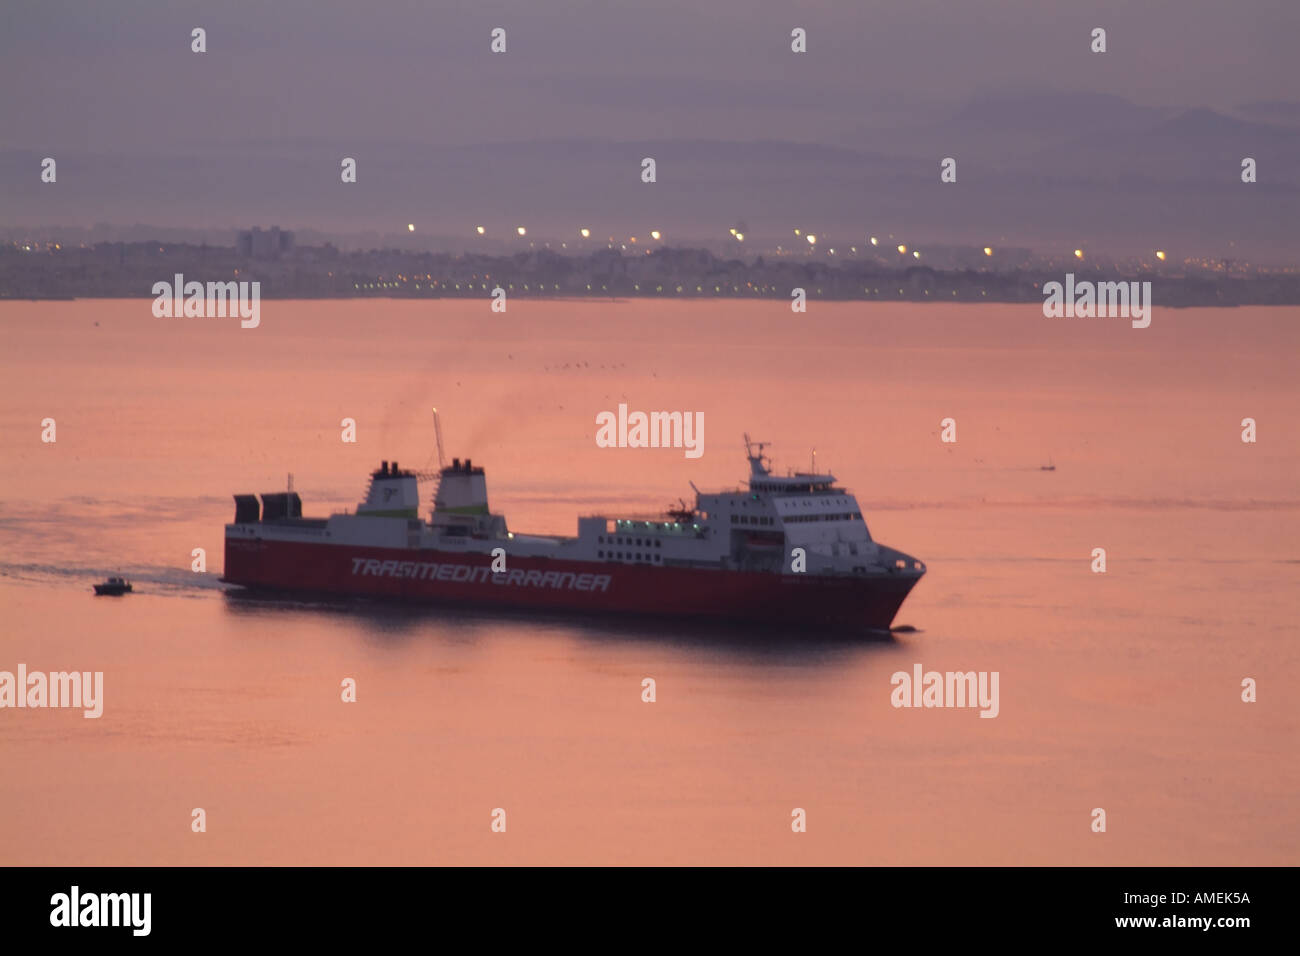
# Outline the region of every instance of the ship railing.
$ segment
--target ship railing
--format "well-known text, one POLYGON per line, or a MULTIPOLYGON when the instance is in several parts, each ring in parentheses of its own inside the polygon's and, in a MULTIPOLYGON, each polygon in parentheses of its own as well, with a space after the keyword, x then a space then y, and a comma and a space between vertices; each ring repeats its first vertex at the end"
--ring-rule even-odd
POLYGON ((692 533, 697 530, 700 523, 698 519, 691 521, 674 521, 663 514, 644 516, 624 516, 612 519, 615 525, 614 533, 633 531, 647 531, 657 533, 692 533))

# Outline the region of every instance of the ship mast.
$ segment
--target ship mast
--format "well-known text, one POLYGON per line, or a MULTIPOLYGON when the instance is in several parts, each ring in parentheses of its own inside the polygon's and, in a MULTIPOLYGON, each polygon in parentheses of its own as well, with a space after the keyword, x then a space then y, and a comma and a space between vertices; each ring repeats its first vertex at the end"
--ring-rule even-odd
POLYGON ((763 454, 763 450, 769 443, 752 441, 748 433, 743 434, 747 458, 751 466, 751 475, 762 476, 770 474, 769 462, 763 454), (756 445, 757 453, 753 452, 756 445))
POLYGON ((434 407, 433 412, 437 450, 440 471, 446 467, 443 448, 443 444, 440 420, 437 409, 434 407))

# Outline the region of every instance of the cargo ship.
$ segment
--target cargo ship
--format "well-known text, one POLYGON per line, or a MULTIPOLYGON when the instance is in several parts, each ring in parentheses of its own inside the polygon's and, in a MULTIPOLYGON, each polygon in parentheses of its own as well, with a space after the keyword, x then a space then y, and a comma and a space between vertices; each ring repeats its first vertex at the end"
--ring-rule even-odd
POLYGON ((695 500, 652 517, 594 515, 578 517, 576 537, 528 534, 509 531, 505 517, 489 508, 485 470, 466 458, 426 474, 437 482, 428 519, 421 517, 420 480, 427 475, 385 461, 371 474, 365 499, 353 513, 304 518, 300 496, 292 491, 235 497, 235 521, 225 527, 224 582, 261 591, 327 594, 513 609, 711 619, 886 632, 903 602, 926 570, 922 561, 873 540, 856 499, 828 473, 773 474, 764 444, 744 438, 750 473, 744 486, 709 494, 693 489, 695 500))

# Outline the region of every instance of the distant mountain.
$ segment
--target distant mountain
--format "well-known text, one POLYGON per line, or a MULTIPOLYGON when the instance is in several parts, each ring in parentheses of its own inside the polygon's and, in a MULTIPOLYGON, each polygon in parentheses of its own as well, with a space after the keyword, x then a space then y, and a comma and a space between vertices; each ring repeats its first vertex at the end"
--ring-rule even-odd
POLYGON ((598 236, 628 237, 660 228, 671 238, 726 237, 728 227, 743 218, 753 238, 795 242, 795 227, 847 244, 890 233, 909 243, 971 243, 1072 249, 1080 244, 1106 244, 1119 251, 1170 247, 1180 253, 1226 256, 1252 251, 1300 260, 1300 129, 1202 109, 1178 111, 1137 106, 1119 97, 1090 94, 1034 93, 976 97, 946 118, 876 132, 859 147, 783 140, 556 140, 439 147, 406 142, 334 143, 325 141, 237 142, 194 154, 101 155, 58 152, 58 183, 41 184, 39 152, 0 152, 0 208, 5 223, 151 222, 202 233, 276 223, 303 232, 391 235, 413 223, 421 234, 472 237, 478 224, 498 238, 524 224, 532 235, 575 237, 582 225, 598 236), (1258 160, 1260 182, 1245 186, 1238 176, 1243 155, 1258 160), (343 185, 338 173, 344 155, 358 160, 358 181, 343 185), (940 183, 940 159, 958 159, 958 182, 940 183), (641 160, 649 155, 657 162, 657 182, 641 182, 641 160))
POLYGON ((1297 133, 1274 125, 1234 118, 1208 109, 1199 108, 1185 111, 1155 126, 1152 132, 1156 135, 1176 140, 1188 145, 1201 144, 1218 144, 1227 141, 1243 142, 1263 140, 1276 144, 1296 141, 1297 133))
POLYGON ((1300 101, 1268 101, 1250 103, 1238 106, 1236 112, 1255 120, 1283 125, 1295 125, 1300 126, 1300 101))
POLYGON ((971 99, 948 118, 948 125, 959 130, 977 130, 990 134, 1025 133, 1044 137, 1084 129, 1101 132, 1149 126, 1170 115, 1172 110, 1138 106, 1119 96, 1091 93, 1067 93, 1016 92, 993 95, 982 95, 971 99))

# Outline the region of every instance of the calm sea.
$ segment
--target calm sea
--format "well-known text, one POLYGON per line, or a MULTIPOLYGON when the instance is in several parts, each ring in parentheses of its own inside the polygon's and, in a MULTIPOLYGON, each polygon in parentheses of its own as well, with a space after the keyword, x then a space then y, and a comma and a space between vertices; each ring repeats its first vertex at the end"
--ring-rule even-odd
POLYGON ((0 303, 0 671, 103 671, 103 717, 68 710, 0 709, 0 864, 392 863, 1289 864, 1300 863, 1298 737, 1300 566, 1300 309, 1157 310, 1146 331, 1119 319, 1046 320, 1036 306, 812 304, 804 316, 777 302, 512 302, 504 315, 479 302, 264 302, 257 330, 232 320, 154 319, 149 300, 0 303), (579 513, 656 510, 745 477, 742 432, 768 442, 777 467, 831 469, 858 497, 874 537, 926 560, 929 570, 896 619, 917 629, 889 641, 845 640, 808 631, 759 637, 686 625, 509 617, 368 605, 238 600, 218 582, 233 493, 282 490, 291 471, 309 515, 354 507, 381 458, 415 468, 436 467, 432 407, 440 410, 448 453, 486 466, 491 502, 517 532, 574 533, 579 513), (594 416, 623 402, 633 409, 703 411, 705 452, 596 448, 594 416), (918 664, 927 670, 999 672, 1000 711, 893 708, 890 675, 918 664), (124 599, 94 598, 90 584, 120 569, 138 588, 124 599), (356 420, 357 443, 340 441, 342 419, 356 420), (357 681, 357 703, 339 700, 344 678, 357 681), (1241 701, 1243 679, 1258 681, 1257 703, 1241 701), (1258 442, 1242 443, 1242 419, 1255 419, 1258 442), (942 419, 955 420, 957 442, 940 442, 942 419), (641 702, 643 678, 657 681, 657 701, 641 702), (806 811, 807 833, 791 832, 793 809, 806 811), (1092 572, 1094 548, 1106 549, 1106 574, 1092 572), (206 549, 207 573, 191 571, 195 548, 206 549), (191 832, 193 809, 206 811, 206 833, 191 832), (1106 810, 1106 833, 1092 832, 1093 809, 1106 810), (490 830, 495 808, 506 810, 506 833, 490 830), (45 418, 55 419, 56 442, 41 442, 45 418))

